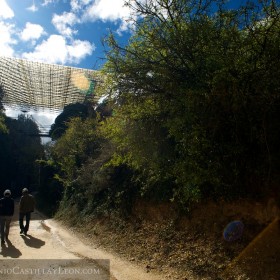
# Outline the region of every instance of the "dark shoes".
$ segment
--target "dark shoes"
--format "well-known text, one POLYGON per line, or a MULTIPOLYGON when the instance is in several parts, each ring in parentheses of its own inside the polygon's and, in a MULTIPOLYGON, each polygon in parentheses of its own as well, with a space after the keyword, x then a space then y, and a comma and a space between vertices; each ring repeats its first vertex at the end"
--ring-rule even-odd
POLYGON ((1 240, 1 245, 4 245, 5 243, 5 241, 3 240, 1 240))
POLYGON ((26 232, 23 228, 22 230, 21 228, 20 233, 21 234, 27 235, 27 230, 26 232))

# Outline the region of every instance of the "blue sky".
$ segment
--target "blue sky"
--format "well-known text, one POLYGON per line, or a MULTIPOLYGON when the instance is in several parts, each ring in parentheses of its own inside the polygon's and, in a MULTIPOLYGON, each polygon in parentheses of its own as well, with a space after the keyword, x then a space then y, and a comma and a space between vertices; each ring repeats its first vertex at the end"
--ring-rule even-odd
MULTIPOLYGON (((110 29, 116 36, 120 44, 126 44, 128 39, 131 35, 129 28, 128 18, 130 17, 130 11, 128 7, 124 6, 125 0, 0 0, 0 56, 6 56, 24 58, 29 60, 99 70, 105 61, 104 49, 101 43, 102 38, 108 34, 110 29)), ((235 7, 245 3, 247 0, 229 0, 228 2, 230 7, 235 7)))
POLYGON ((127 40, 131 34, 126 20, 129 16, 130 12, 124 5, 124 0, 0 0, 0 56, 5 56, 22 58, 35 61, 72 66, 81 68, 96 69, 100 69, 104 61, 104 53, 101 39, 108 34, 109 30, 113 31, 120 42, 126 44, 127 40))

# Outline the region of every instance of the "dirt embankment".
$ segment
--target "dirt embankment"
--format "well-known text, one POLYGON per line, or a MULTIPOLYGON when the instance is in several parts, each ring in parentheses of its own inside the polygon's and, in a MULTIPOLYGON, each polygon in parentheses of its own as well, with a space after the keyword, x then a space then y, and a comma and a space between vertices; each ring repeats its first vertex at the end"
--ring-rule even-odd
POLYGON ((103 248, 117 254, 132 263, 139 265, 148 273, 152 272, 161 273, 166 279, 218 279, 222 273, 235 257, 239 255, 246 246, 280 213, 278 205, 273 198, 264 203, 242 200, 229 203, 222 201, 218 203, 207 202, 193 210, 190 216, 179 216, 171 204, 155 204, 139 201, 135 204, 131 217, 125 220, 113 214, 98 219, 94 218, 90 219, 80 227, 72 227, 72 229, 81 233, 91 242, 95 243, 99 248, 103 248), (245 225, 242 237, 234 242, 226 242, 223 238, 222 233, 227 224, 234 220, 241 220, 245 225))

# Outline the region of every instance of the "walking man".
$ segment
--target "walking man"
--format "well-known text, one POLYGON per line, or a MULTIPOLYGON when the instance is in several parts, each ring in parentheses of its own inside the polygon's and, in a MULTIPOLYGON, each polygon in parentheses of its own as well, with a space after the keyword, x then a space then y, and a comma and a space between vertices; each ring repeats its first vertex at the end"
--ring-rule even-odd
POLYGON ((4 197, 0 199, 0 225, 1 239, 1 243, 2 245, 5 244, 5 239, 8 240, 9 231, 10 229, 10 225, 14 211, 14 201, 11 197, 11 191, 7 189, 7 190, 4 191, 4 197))
POLYGON ((34 198, 29 192, 27 188, 24 188, 22 191, 22 196, 20 200, 19 207, 19 220, 20 230, 20 234, 24 233, 26 235, 29 229, 29 225, 31 216, 31 212, 34 212, 35 202, 34 198), (23 222, 25 216, 25 226, 23 222))

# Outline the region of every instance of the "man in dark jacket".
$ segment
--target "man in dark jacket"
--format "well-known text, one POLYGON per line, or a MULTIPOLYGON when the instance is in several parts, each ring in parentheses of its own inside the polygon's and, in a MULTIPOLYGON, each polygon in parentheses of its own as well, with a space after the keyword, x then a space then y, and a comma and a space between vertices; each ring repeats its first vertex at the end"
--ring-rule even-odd
POLYGON ((8 240, 9 231, 10 229, 10 225, 14 211, 14 201, 11 197, 11 191, 9 190, 5 190, 4 193, 4 197, 0 199, 0 216, 1 240, 1 244, 3 244, 5 243, 5 239, 8 240))
POLYGON ((19 220, 20 230, 20 234, 24 233, 26 235, 29 229, 29 225, 31 216, 31 212, 34 212, 35 202, 34 197, 30 194, 29 193, 27 188, 24 188, 22 191, 22 196, 20 200, 19 207, 19 220), (26 223, 24 227, 23 221, 25 216, 26 220, 26 223))

